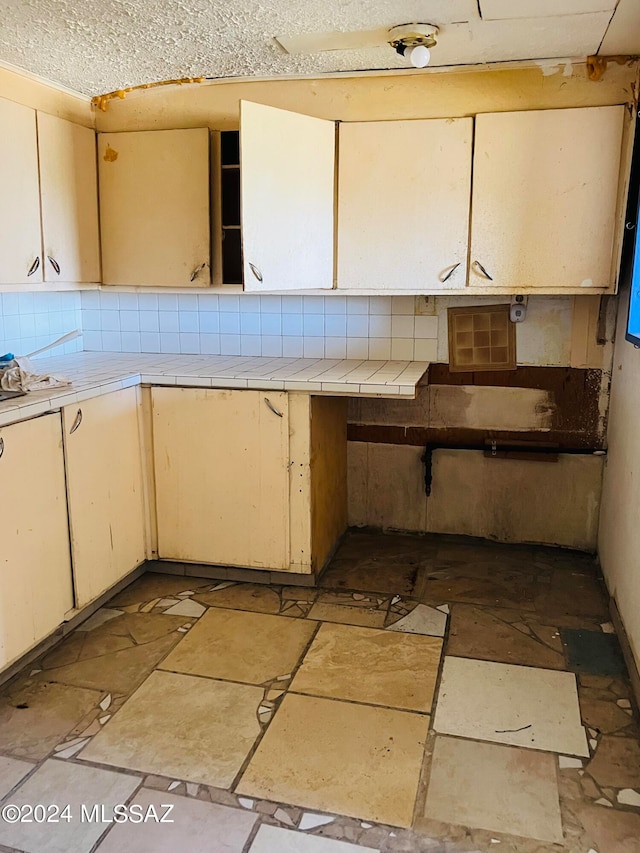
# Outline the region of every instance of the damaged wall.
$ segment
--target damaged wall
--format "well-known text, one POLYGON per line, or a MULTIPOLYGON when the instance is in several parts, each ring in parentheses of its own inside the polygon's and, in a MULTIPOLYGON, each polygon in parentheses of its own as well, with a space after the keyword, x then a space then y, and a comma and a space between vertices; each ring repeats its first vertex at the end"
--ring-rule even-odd
MULTIPOLYGON (((616 300, 587 297, 531 298, 527 320, 517 327, 517 371, 450 373, 448 364, 446 307, 463 301, 435 297, 431 310, 438 315, 438 363, 431 365, 414 401, 351 400, 349 411, 349 490, 350 524, 396 529, 466 534, 504 541, 544 543, 595 551, 603 460, 616 300), (428 499, 425 490, 425 446, 432 454, 432 491, 428 499), (498 458, 487 457, 483 448, 496 441, 498 458), (522 448, 521 452, 500 453, 500 446, 522 448), (552 452, 545 455, 526 453, 539 447, 552 452)), ((466 304, 473 304, 473 297, 464 297, 466 304)))
POLYGON ((639 519, 640 495, 640 352, 624 339, 627 317, 627 298, 621 300, 618 321, 618 338, 614 355, 608 442, 609 448, 604 477, 598 548, 602 568, 610 593, 616 600, 636 660, 640 667, 640 528, 639 519))

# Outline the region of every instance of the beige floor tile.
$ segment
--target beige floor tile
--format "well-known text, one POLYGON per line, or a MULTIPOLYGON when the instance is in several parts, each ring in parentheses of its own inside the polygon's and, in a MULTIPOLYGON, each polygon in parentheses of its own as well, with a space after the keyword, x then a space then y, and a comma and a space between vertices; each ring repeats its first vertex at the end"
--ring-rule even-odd
POLYGON ((309 610, 309 618, 317 620, 376 628, 383 628, 387 611, 373 608, 356 607, 318 601, 309 610))
POLYGON ((110 825, 102 820, 83 820, 81 807, 84 803, 90 809, 95 804, 104 808, 104 814, 107 821, 112 818, 114 805, 125 803, 141 782, 140 778, 126 774, 54 760, 49 760, 11 796, 11 803, 19 806, 41 804, 49 806, 57 806, 62 810, 68 803, 71 819, 54 822, 9 824, 0 820, 0 843, 30 853, 88 853, 110 825))
POLYGON ((152 671, 172 647, 180 640, 182 635, 178 633, 173 633, 151 642, 102 655, 99 660, 91 657, 68 665, 50 669, 43 673, 41 677, 53 681, 75 686, 107 691, 113 693, 126 695, 136 688, 152 671))
POLYGON ((259 734, 260 728, 255 715, 264 691, 255 687, 208 680, 185 675, 158 671, 153 673, 80 754, 79 758, 110 765, 221 787, 230 785, 259 734))
POLYGON ((579 818, 585 829, 585 837, 583 847, 584 851, 595 850, 599 853, 637 853, 640 849, 640 813, 632 812, 583 803, 579 803, 576 809, 579 818))
POLYGON ((369 591, 409 596, 422 586, 422 569, 412 561, 402 562, 392 562, 393 558, 389 560, 379 559, 351 560, 342 558, 338 555, 319 579, 321 586, 328 589, 339 589, 369 591))
POLYGON ((69 734, 84 717, 97 707, 103 696, 101 692, 59 684, 30 680, 7 690, 0 698, 0 750, 18 757, 41 759, 47 756, 52 749, 69 734))
POLYGON ((448 617, 446 613, 424 604, 419 603, 405 615, 400 617, 392 610, 390 617, 391 621, 386 630, 441 637, 444 636, 448 617))
POLYGON ((151 642, 175 630, 187 621, 183 617, 166 615, 157 612, 149 614, 138 613, 134 614, 127 614, 125 617, 129 633, 138 644, 151 642))
POLYGON ((374 821, 405 827, 410 827, 428 728, 428 717, 407 712, 290 694, 284 699, 238 785, 238 793, 374 821))
POLYGON ((312 636, 316 626, 315 622, 250 612, 213 608, 206 613, 172 653, 162 662, 162 669, 253 684, 260 684, 292 672, 312 636))
POLYGON ((619 788, 640 788, 640 743, 635 739, 605 735, 600 740, 595 755, 587 766, 587 770, 600 786, 619 788))
POLYGON ((447 654, 460 657, 467 657, 521 665, 564 670, 566 667, 563 654, 554 650, 544 643, 483 609, 465 604, 454 604, 451 610, 451 622, 447 645, 447 654))
POLYGON ((147 821, 143 823, 122 823, 114 826, 99 847, 100 853, 171 853, 179 851, 193 853, 241 853, 252 829, 257 819, 257 815, 241 810, 165 793, 143 789, 131 801, 145 813, 153 806, 158 815, 165 815, 172 823, 147 821), (173 807, 169 813, 166 806, 173 807))
POLYGON ((370 848, 364 848, 350 843, 316 836, 308 835, 268 825, 262 825, 259 830, 250 848, 250 853, 364 853, 380 853, 370 848))
POLYGON ((108 606, 116 608, 146 602, 156 598, 162 598, 174 595, 184 591, 191 590, 197 591, 202 589, 211 588, 212 581, 200 578, 170 575, 161 573, 147 572, 110 600, 108 606))
POLYGON ((446 656, 433 727, 437 732, 462 737, 496 742, 571 755, 589 756, 585 732, 581 722, 575 676, 571 673, 446 656))
POLYGON ((218 590, 198 593, 193 597, 197 601, 210 606, 276 614, 280 611, 280 596, 276 590, 265 585, 251 584, 238 584, 218 590))
POLYGON ((513 747, 437 736, 433 755, 425 809, 426 817, 450 823, 553 842, 562 842, 563 836, 554 755, 513 747))
POLYGON ((34 764, 4 756, 0 756, 0 800, 22 779, 30 772, 34 769, 34 764))
POLYGON ((326 623, 322 625, 292 683, 291 691, 418 711, 429 712, 431 708, 442 648, 442 640, 438 638, 389 632, 375 629, 326 623))

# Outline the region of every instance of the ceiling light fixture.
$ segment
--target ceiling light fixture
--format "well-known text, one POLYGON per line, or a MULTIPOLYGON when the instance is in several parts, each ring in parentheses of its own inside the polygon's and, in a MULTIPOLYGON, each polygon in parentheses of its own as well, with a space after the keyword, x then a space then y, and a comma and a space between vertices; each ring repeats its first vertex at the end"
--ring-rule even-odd
POLYGON ((431 57, 430 49, 436 45, 436 37, 439 32, 439 28, 431 24, 414 23, 401 25, 391 28, 388 32, 390 46, 394 48, 396 52, 409 60, 414 67, 423 68, 427 66, 431 57))

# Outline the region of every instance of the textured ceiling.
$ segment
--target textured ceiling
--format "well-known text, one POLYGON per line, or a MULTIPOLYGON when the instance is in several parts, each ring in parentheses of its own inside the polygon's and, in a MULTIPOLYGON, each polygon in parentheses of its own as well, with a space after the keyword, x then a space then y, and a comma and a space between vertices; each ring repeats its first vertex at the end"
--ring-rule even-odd
MULTIPOLYGON (((370 69, 406 68, 408 63, 387 46, 289 56, 274 41, 273 36, 320 32, 373 30, 413 21, 433 22, 442 28, 437 47, 432 52, 432 65, 462 65, 481 62, 578 56, 596 52, 609 26, 617 0, 479 0, 367 0, 262 0, 258 2, 234 0, 0 0, 0 60, 91 96, 124 87, 173 78, 197 76, 216 77, 303 75, 370 69)), ((623 7, 640 29, 640 3, 636 0, 618 0, 619 12, 623 7)), ((640 53, 640 36, 628 38, 629 26, 625 23, 627 39, 640 53)))

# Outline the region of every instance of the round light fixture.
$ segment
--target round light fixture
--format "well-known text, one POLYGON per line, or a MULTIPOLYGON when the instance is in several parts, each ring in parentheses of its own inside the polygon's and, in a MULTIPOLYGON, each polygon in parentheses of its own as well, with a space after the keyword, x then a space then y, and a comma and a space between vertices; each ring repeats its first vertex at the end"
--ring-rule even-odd
POLYGON ((389 44, 401 55, 410 61, 415 68, 423 68, 427 66, 431 57, 430 48, 436 45, 436 37, 439 31, 437 26, 430 24, 407 24, 394 27, 389 30, 389 44))

